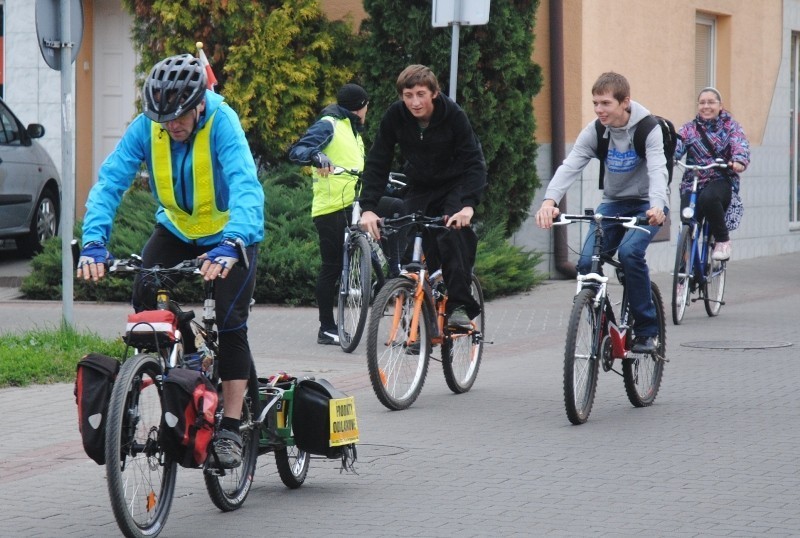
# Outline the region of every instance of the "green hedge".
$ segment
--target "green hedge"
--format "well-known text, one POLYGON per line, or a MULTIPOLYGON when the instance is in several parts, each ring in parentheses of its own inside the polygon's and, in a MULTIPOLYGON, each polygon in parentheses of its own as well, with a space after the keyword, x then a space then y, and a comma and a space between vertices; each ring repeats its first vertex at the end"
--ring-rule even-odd
MULTIPOLYGON (((283 164, 260 176, 266 195, 266 237, 260 248, 258 259, 258 278, 254 295, 258 304, 310 305, 315 303, 314 290, 320 263, 317 234, 310 216, 311 198, 311 178, 303 168, 283 164)), ((476 271, 483 285, 486 299, 530 289, 543 277, 533 271, 540 258, 539 254, 525 251, 507 242, 502 224, 478 232, 480 237, 476 271)), ((115 256, 126 256, 140 252, 153 228, 156 205, 150 193, 139 187, 133 187, 124 197, 117 214, 109 246, 115 256)), ((55 300, 61 299, 61 242, 59 237, 47 241, 43 252, 33 259, 31 274, 23 280, 21 291, 28 299, 55 300)), ((131 278, 106 278, 96 284, 76 280, 74 284, 74 299, 84 301, 106 301, 125 302, 130 300, 131 278)), ((177 290, 177 296, 188 303, 200 300, 202 289, 187 280, 177 290)), ((80 238, 80 222, 73 235, 80 238)))

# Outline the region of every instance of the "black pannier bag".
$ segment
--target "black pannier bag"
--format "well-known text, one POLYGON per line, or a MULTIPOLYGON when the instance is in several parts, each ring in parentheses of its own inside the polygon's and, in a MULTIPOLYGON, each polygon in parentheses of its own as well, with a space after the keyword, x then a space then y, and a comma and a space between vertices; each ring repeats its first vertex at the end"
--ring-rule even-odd
POLYGON ((109 403, 114 382, 120 368, 120 362, 112 357, 99 354, 92 353, 83 357, 78 363, 74 391, 78 412, 78 423, 84 449, 87 455, 97 463, 101 465, 105 464, 105 433, 109 403))
POLYGON ((358 441, 358 432, 353 398, 335 388, 326 380, 303 379, 299 381, 295 390, 293 409, 292 426, 295 442, 298 448, 311 454, 333 459, 342 458, 343 467, 350 468, 355 460, 355 445, 358 441))
POLYGON ((218 401, 218 394, 209 380, 200 372, 194 370, 179 368, 172 368, 165 377, 163 385, 163 413, 159 440, 165 452, 184 467, 194 468, 202 466, 206 460, 210 443, 214 434, 215 417, 218 401))

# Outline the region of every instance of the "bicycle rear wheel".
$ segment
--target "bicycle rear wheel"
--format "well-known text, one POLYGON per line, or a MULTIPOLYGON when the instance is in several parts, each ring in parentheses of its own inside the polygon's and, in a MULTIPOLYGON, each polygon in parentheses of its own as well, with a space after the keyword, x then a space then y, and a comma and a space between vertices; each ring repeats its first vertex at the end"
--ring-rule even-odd
POLYGON ((485 326, 485 308, 483 295, 479 280, 476 276, 472 274, 471 294, 480 306, 480 314, 473 320, 474 328, 468 331, 455 331, 446 329, 442 345, 442 362, 445 379, 450 390, 457 394, 469 391, 475 382, 481 364, 485 326))
POLYGON ((575 298, 567 327, 563 381, 565 407, 568 419, 572 424, 579 425, 587 421, 592 408, 597 386, 599 359, 599 350, 595 348, 599 340, 597 332, 601 330, 599 313, 594 306, 596 291, 591 289, 582 289, 575 298))
POLYGON ((651 294, 655 307, 659 332, 656 343, 656 352, 652 354, 630 354, 623 362, 623 376, 626 392, 630 402, 636 407, 646 407, 652 405, 658 393, 662 379, 664 365, 666 358, 666 324, 662 297, 656 284, 651 282, 651 294))
POLYGON ((338 299, 338 310, 337 323, 340 345, 343 351, 350 353, 355 350, 361 339, 366 322, 372 291, 371 249, 367 238, 360 234, 350 234, 350 240, 346 246, 346 254, 349 261, 347 271, 343 270, 338 299))
POLYGON ((723 261, 713 260, 711 256, 714 248, 714 243, 709 241, 707 252, 707 262, 703 286, 703 296, 705 309, 709 317, 714 317, 718 315, 722 307, 726 280, 726 270, 727 262, 723 261))
POLYGON ((285 486, 291 489, 297 489, 303 484, 308 473, 310 460, 310 455, 296 446, 289 446, 275 450, 275 458, 278 471, 280 477, 285 486))
POLYGON ((163 370, 161 361, 153 355, 138 354, 125 361, 115 381, 109 405, 105 446, 107 482, 113 513, 121 531, 129 538, 153 537, 158 535, 164 528, 173 499, 177 470, 176 463, 165 455, 159 443, 159 434, 162 416, 161 381, 163 370))
POLYGON ((690 264, 692 253, 692 228, 689 224, 684 224, 681 229, 678 241, 673 275, 672 298, 672 320, 675 325, 680 325, 689 302, 691 278, 691 271, 690 264))
MULTIPOLYGON (((251 373, 241 412, 241 423, 239 431, 242 441, 242 462, 239 467, 231 469, 207 469, 204 473, 204 481, 210 498, 216 507, 225 512, 233 511, 241 507, 248 495, 252 485, 259 449, 260 425, 255 422, 258 416, 260 407, 257 376, 253 365, 251 365, 251 373)), ((218 393, 222 394, 221 386, 218 393)))
POLYGON ((430 351, 430 332, 431 322, 426 308, 422 305, 419 317, 417 338, 411 342, 411 331, 415 300, 414 295, 416 283, 408 278, 397 278, 387 282, 379 293, 374 302, 370 317, 367 346, 367 360, 371 383, 376 396, 383 405, 392 410, 399 410, 407 408, 417 399, 423 387, 427 374, 430 351))

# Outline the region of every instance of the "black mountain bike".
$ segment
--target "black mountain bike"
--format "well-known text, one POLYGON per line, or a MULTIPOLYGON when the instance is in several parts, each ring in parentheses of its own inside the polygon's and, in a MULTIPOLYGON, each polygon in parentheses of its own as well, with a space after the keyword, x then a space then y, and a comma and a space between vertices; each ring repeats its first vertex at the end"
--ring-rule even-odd
MULTIPOLYGON (((392 272, 382 244, 360 229, 361 206, 358 197, 361 190, 361 172, 357 170, 346 170, 336 166, 334 174, 346 173, 356 177, 355 198, 352 208, 351 224, 345 228, 342 271, 339 283, 337 322, 340 345, 343 351, 350 353, 356 349, 363 335, 369 308, 374 298, 392 272)), ((393 198, 399 198, 401 190, 406 186, 404 174, 391 172, 389 176, 386 195, 393 198)))
MULTIPOLYGON (((200 370, 219 391, 220 402, 215 414, 215 432, 222 418, 221 384, 218 373, 218 336, 215 326, 214 281, 205 282, 202 323, 194 322, 194 312, 182 310, 172 296, 175 284, 181 277, 199 275, 199 259, 186 260, 173 267, 141 268, 141 258, 117 259, 109 268, 109 274, 139 274, 155 288, 158 310, 170 310, 179 321, 190 321, 195 334, 183 335, 155 321, 134 323, 124 337, 127 344, 124 361, 114 383, 107 416, 105 452, 108 487, 112 508, 119 527, 125 536, 137 538, 157 536, 164 528, 172 504, 178 464, 162 446, 161 433, 165 418, 162 407, 164 381, 171 370, 181 368, 200 370), (194 337, 199 353, 184 355, 183 340, 194 337)), ((222 511, 232 511, 242 506, 251 488, 258 454, 274 452, 279 475, 288 488, 297 488, 304 482, 309 466, 309 455, 295 446, 290 422, 295 382, 271 383, 259 382, 253 364, 241 414, 242 464, 236 469, 218 469, 214 464, 213 441, 209 446, 209 456, 202 468, 207 491, 213 503, 222 511), (284 422, 274 420, 280 414, 284 422)), ((247 261, 242 249, 240 259, 246 267, 247 261)))

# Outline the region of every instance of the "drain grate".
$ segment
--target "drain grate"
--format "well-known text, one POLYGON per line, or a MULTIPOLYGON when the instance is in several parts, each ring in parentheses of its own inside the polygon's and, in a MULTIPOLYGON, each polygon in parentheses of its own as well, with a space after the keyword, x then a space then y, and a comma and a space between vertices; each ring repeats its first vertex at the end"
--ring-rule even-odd
POLYGON ((710 349, 738 349, 742 350, 753 349, 763 349, 789 347, 794 344, 790 342, 772 341, 752 341, 730 340, 724 341, 707 341, 685 342, 680 345, 684 347, 710 349))

